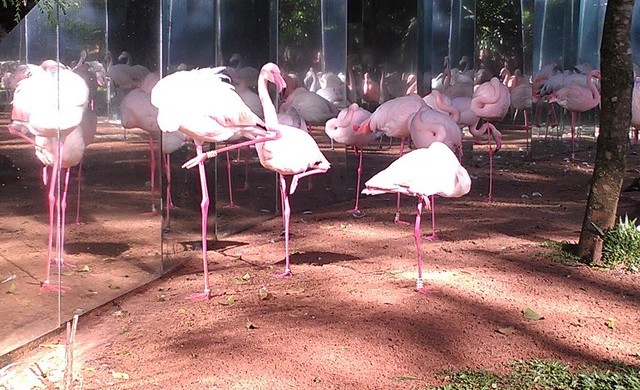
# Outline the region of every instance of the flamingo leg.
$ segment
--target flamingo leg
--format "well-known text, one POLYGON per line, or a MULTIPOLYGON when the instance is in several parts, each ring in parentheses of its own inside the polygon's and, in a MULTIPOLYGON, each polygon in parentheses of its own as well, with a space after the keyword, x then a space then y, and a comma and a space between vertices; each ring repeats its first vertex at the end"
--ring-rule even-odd
MULTIPOLYGON (((60 232, 61 236, 60 243, 60 253, 64 255, 65 230, 66 219, 67 197, 70 178, 70 168, 67 168, 65 178, 65 185, 64 190, 62 195, 61 206, 61 211, 60 215, 61 219, 61 227, 60 232)), ((62 266, 67 266, 74 267, 68 263, 65 263, 62 257, 58 263, 62 266)))
MULTIPOLYGON (((53 231, 55 206, 57 205, 59 211, 60 207, 57 197, 55 195, 55 191, 57 183, 57 177, 60 158, 58 157, 62 154, 63 146, 61 143, 59 149, 59 154, 55 159, 52 169, 51 177, 49 178, 49 190, 48 194, 49 210, 49 223, 48 246, 48 255, 45 278, 41 283, 41 291, 54 292, 64 292, 70 289, 59 284, 52 283, 50 279, 51 275, 52 254, 53 244, 53 231)), ((60 258, 60 262, 56 262, 57 264, 62 265, 62 261, 60 258)))
POLYGON ((165 169, 166 183, 166 219, 165 230, 171 230, 170 223, 170 210, 175 207, 173 204, 171 194, 171 175, 170 158, 170 154, 163 154, 163 163, 165 169))
POLYGON ((155 213, 157 212, 155 204, 155 175, 156 165, 154 147, 154 140, 150 135, 149 139, 150 151, 150 173, 151 195, 151 213, 155 213))
POLYGON ((532 132, 529 126, 527 109, 524 109, 524 122, 526 141, 526 151, 530 156, 530 146, 531 148, 532 146, 532 132), (530 145, 530 135, 531 137, 531 146, 530 145))
POLYGON ((495 198, 494 200, 492 193, 493 173, 492 175, 493 167, 493 156, 494 152, 492 148, 492 132, 489 130, 487 133, 488 140, 489 160, 489 167, 490 171, 489 176, 489 192, 488 197, 486 201, 490 203, 491 203, 495 202, 495 198))
POLYGON ((286 182, 284 176, 280 173, 280 190, 282 206, 283 222, 284 226, 285 240, 285 269, 284 273, 275 276, 279 278, 285 278, 293 276, 290 267, 289 242, 289 233, 290 211, 290 207, 288 198, 288 194, 286 188, 286 182))
MULTIPOLYGON (((208 188, 204 161, 202 161, 198 164, 200 179, 202 196, 201 207, 202 239, 202 254, 204 278, 204 291, 201 293, 194 293, 188 296, 188 299, 201 301, 202 300, 207 300, 211 298, 211 291, 209 281, 208 259, 207 254, 207 238, 208 216, 208 210, 210 201, 208 193, 208 188)), ((202 145, 197 145, 197 154, 199 155, 203 154, 202 145)))
MULTIPOLYGON (((407 224, 409 223, 401 220, 400 221, 401 194, 399 193, 397 194, 396 209, 396 213, 394 217, 394 224, 407 224)), ((403 156, 404 144, 405 140, 403 137, 401 140, 399 157, 403 156)))
POLYGON ((237 206, 234 204, 233 197, 232 183, 231 170, 231 164, 229 152, 228 150, 225 154, 226 154, 226 165, 227 169, 228 185, 229 200, 229 204, 224 207, 226 208, 234 208, 237 206))
POLYGON ((418 196, 418 201, 414 227, 414 237, 416 246, 417 254, 417 269, 418 274, 416 282, 416 292, 423 294, 427 294, 431 292, 424 287, 422 271, 422 262, 421 239, 421 221, 422 211, 424 200, 423 196, 418 196))
POLYGON ((80 160, 78 168, 78 178, 77 182, 78 184, 77 195, 76 216, 75 223, 76 225, 80 225, 80 200, 81 196, 82 178, 82 168, 83 160, 80 160))
POLYGON ((571 154, 570 159, 571 161, 575 161, 575 148, 574 144, 575 132, 575 123, 576 113, 572 111, 571 114, 571 154))
POLYGON ((356 197, 354 209, 348 211, 355 217, 363 217, 364 213, 359 209, 359 203, 360 187, 362 170, 363 156, 363 149, 355 147, 354 148, 359 155, 359 164, 357 170, 357 176, 356 197))
POLYGON ((422 237, 428 241, 433 241, 438 239, 438 236, 436 232, 435 223, 435 195, 433 195, 429 196, 431 212, 432 231, 431 235, 422 237))
POLYGON ((321 173, 326 173, 327 169, 325 168, 315 168, 317 169, 312 169, 299 174, 294 175, 291 182, 290 187, 289 194, 293 194, 295 191, 297 187, 299 179, 309 176, 321 173))

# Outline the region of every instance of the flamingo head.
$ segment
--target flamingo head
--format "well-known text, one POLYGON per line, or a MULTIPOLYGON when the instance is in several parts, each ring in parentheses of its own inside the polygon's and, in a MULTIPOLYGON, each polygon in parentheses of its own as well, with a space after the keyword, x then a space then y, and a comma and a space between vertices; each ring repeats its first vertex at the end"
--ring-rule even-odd
POLYGON ((282 92, 287 86, 287 85, 283 77, 279 68, 276 64, 272 63, 267 63, 262 67, 261 72, 267 80, 275 84, 277 89, 278 93, 282 92))

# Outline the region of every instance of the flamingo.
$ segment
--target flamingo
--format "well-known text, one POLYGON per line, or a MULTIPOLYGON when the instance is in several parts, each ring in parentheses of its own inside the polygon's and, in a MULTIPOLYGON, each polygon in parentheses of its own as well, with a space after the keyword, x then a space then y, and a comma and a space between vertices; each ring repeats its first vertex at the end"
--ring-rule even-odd
POLYGON ((338 111, 336 107, 330 102, 316 93, 310 91, 303 87, 298 87, 286 98, 280 107, 280 112, 286 112, 292 107, 296 109, 301 117, 307 122, 314 124, 324 123, 331 118, 337 116, 338 111))
POLYGON ((530 129, 528 117, 528 111, 532 106, 532 84, 528 82, 516 84, 511 90, 511 105, 515 110, 513 121, 515 121, 518 111, 522 109, 524 116, 524 124, 526 135, 526 147, 527 153, 529 153, 530 135, 530 129))
POLYGON ((208 273, 207 240, 207 229, 209 200, 208 187, 204 164, 206 157, 214 157, 219 153, 264 141, 273 138, 272 134, 266 131, 264 122, 252 112, 235 92, 233 86, 225 81, 226 77, 220 73, 225 68, 219 67, 176 72, 159 80, 151 92, 151 103, 158 108, 157 123, 163 133, 180 131, 195 141, 197 154, 195 165, 198 165, 201 187, 202 256, 204 275, 204 292, 194 293, 187 297, 194 300, 207 300, 212 297, 208 273), (250 140, 205 153, 203 151, 203 142, 222 142, 237 134, 247 136, 250 140))
POLYGON ((562 107, 571 113, 571 161, 575 161, 575 150, 574 146, 575 130, 575 124, 576 118, 579 112, 585 112, 594 108, 600 105, 600 94, 597 88, 593 83, 592 78, 601 79, 600 70, 591 70, 586 77, 586 87, 577 83, 573 83, 562 88, 550 96, 549 101, 556 102, 562 107))
MULTIPOLYGON (((439 142, 443 143, 453 151, 461 162, 462 155, 462 133, 455 120, 447 114, 426 106, 420 109, 409 121, 412 141, 417 148, 428 148, 435 142, 439 142)), ((435 196, 431 195, 430 199, 431 205, 432 234, 425 239, 432 240, 438 239, 435 227, 435 196)), ((440 92, 436 90, 431 94, 440 92)))
POLYGON ((416 290, 420 293, 426 294, 430 291, 423 286, 422 271, 421 235, 420 229, 423 204, 427 209, 431 208, 428 197, 434 195, 446 197, 461 197, 470 191, 471 181, 466 169, 462 166, 450 148, 440 142, 433 142, 429 148, 416 149, 400 157, 388 167, 374 176, 365 183, 363 194, 374 195, 385 193, 396 193, 417 197, 418 201, 414 229, 414 238, 416 242, 418 274, 416 282, 416 290))
MULTIPOLYGON (((269 82, 275 83, 279 93, 285 88, 286 84, 277 65, 269 62, 262 67, 259 75, 258 92, 262 102, 265 115, 265 124, 270 131, 274 131, 278 134, 269 141, 256 143, 255 146, 262 166, 279 174, 280 191, 282 207, 283 221, 285 232, 285 272, 275 276, 281 278, 291 277, 289 246, 289 233, 290 209, 288 197, 295 192, 299 179, 315 174, 324 173, 330 168, 330 164, 320 150, 314 139, 306 132, 294 127, 279 124, 275 107, 269 95, 267 87, 269 82), (285 176, 293 176, 288 190, 285 176)), ((211 153, 188 160, 182 167, 190 168, 212 156, 211 153)))
MULTIPOLYGON (((403 156, 405 139, 410 136, 409 121, 410 116, 426 105, 426 104, 420 96, 416 94, 410 94, 404 96, 389 100, 380 105, 372 114, 372 115, 361 124, 357 132, 359 134, 370 132, 382 132, 388 137, 400 138, 401 140, 399 155, 403 156)), ((397 205, 394 223, 403 223, 400 219, 400 196, 398 193, 397 198, 397 205)))
MULTIPOLYGON (((30 74, 18 83, 14 95, 11 117, 13 122, 8 127, 10 132, 23 138, 35 145, 37 157, 43 162, 43 181, 49 184, 49 219, 48 254, 45 277, 41 284, 42 291, 68 291, 67 287, 51 282, 50 269, 52 259, 54 215, 55 207, 59 210, 61 230, 57 240, 57 246, 61 255, 64 251, 64 233, 67 191, 70 173, 69 168, 78 164, 82 158, 85 148, 83 137, 83 130, 89 134, 96 131, 97 117, 92 112, 88 111, 89 89, 81 77, 69 70, 62 68, 56 62, 45 61, 39 69, 32 66, 30 74), (57 197, 55 191, 58 171, 63 168, 67 169, 65 177, 65 186, 61 199, 57 197), (24 134, 24 128, 35 136, 35 141, 24 134), (47 172, 47 167, 53 167, 50 177, 47 172)), ((61 266, 65 263, 60 257, 56 262, 61 266)))
POLYGON ((497 129, 490 121, 495 120, 502 120, 508 111, 510 104, 510 96, 508 88, 495 77, 490 80, 478 86, 471 101, 471 110, 480 118, 486 121, 479 129, 477 126, 479 121, 469 128, 470 132, 474 137, 478 138, 483 137, 486 133, 489 150, 490 168, 490 176, 489 191, 487 201, 491 203, 495 201, 492 194, 492 177, 493 157, 494 151, 491 144, 494 138, 496 142, 496 153, 501 147, 501 134, 497 129))
POLYGON ((166 228, 169 228, 169 209, 174 206, 171 199, 170 186, 170 154, 183 146, 187 139, 186 135, 180 132, 169 132, 161 135, 161 131, 157 121, 158 109, 151 104, 151 95, 153 88, 161 78, 155 73, 150 73, 143 81, 141 86, 130 91, 123 99, 120 107, 121 117, 121 124, 125 129, 138 128, 148 133, 149 138, 150 162, 151 208, 152 213, 156 213, 155 198, 155 184, 156 162, 155 143, 161 139, 163 159, 163 164, 167 180, 166 197, 167 219, 167 224, 166 228))
POLYGON ((371 116, 370 112, 363 108, 359 107, 357 103, 353 103, 348 108, 341 110, 337 118, 333 118, 327 121, 325 127, 326 134, 333 140, 337 142, 352 146, 359 157, 359 164, 357 170, 356 198, 354 208, 348 212, 357 217, 364 216, 359 207, 360 184, 362 172, 363 147, 377 138, 379 134, 375 133, 357 134, 355 130, 365 120, 371 116))

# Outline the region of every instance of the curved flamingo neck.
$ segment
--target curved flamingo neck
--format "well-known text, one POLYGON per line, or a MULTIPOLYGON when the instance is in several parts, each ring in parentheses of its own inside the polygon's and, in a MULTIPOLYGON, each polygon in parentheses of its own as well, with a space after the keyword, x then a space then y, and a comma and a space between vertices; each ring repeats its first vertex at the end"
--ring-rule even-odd
POLYGON ((261 71, 259 75, 258 89, 258 93, 263 109, 264 118, 267 125, 272 125, 278 123, 277 113, 268 91, 268 80, 265 75, 265 71, 261 71))
POLYGON ((435 97, 436 105, 440 110, 445 111, 457 124, 460 119, 460 113, 458 109, 451 105, 444 102, 443 94, 442 94, 437 91, 433 91, 432 93, 436 93, 435 97))
POLYGON ((352 124, 353 117, 358 109, 360 107, 356 104, 358 103, 353 103, 350 107, 349 106, 345 115, 342 119, 336 118, 336 122, 335 123, 337 127, 343 128, 347 127, 351 122, 352 124))
POLYGON ((589 88, 592 93, 593 99, 599 103, 601 98, 600 93, 597 88, 592 81, 592 77, 600 78, 600 72, 596 70, 591 70, 587 76, 587 84, 589 88))

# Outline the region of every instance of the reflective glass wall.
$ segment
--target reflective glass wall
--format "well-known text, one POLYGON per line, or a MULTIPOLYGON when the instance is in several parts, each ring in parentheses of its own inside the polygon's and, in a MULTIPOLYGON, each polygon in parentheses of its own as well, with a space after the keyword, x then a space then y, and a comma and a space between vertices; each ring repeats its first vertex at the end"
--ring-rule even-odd
POLYGON ((0 353, 4 353, 57 327, 77 313, 86 312, 158 277, 163 270, 160 241, 161 220, 159 191, 160 179, 155 167, 152 181, 150 163, 152 159, 158 162, 160 156, 157 142, 150 148, 148 132, 138 128, 123 129, 121 104, 125 96, 139 85, 148 74, 158 71, 160 48, 159 2, 149 2, 144 5, 129 1, 84 0, 62 12, 53 11, 51 15, 44 14, 36 7, 1 43, 3 112, 0 136, 0 157, 3 162, 2 218, 0 224, 0 279, 3 290, 1 309, 5 324, 0 332, 0 353), (61 105, 46 115, 47 119, 68 121, 70 127, 51 132, 39 131, 46 124, 27 126, 43 106, 56 107, 58 95, 61 105), (14 113, 11 127, 11 107, 6 101, 27 92, 36 82, 40 100, 37 106, 23 104, 24 113, 14 113), (136 65, 137 85, 119 85, 117 71, 132 72, 136 65), (80 111, 77 124, 67 110, 67 101, 74 101, 80 111), (20 92, 15 92, 18 79, 26 77, 34 82, 20 82, 20 92), (10 126, 15 135, 6 131, 10 126), (57 73, 63 82, 57 83, 57 73))

